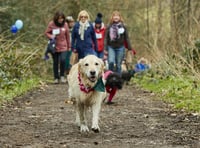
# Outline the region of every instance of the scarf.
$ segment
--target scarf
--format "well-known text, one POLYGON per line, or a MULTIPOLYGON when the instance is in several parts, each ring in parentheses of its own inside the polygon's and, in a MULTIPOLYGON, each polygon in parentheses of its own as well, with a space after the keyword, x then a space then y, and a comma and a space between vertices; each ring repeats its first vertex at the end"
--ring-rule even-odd
POLYGON ((87 29, 90 25, 88 21, 87 21, 84 23, 83 24, 80 20, 79 25, 80 23, 79 32, 79 33, 81 40, 84 40, 84 33, 86 29, 87 31, 87 29))
POLYGON ((65 21, 64 21, 61 23, 57 22, 59 21, 54 21, 55 25, 58 27, 63 27, 65 23, 65 21))
POLYGON ((82 83, 80 75, 80 71, 78 74, 78 78, 79 82, 80 90, 84 92, 84 93, 88 93, 92 91, 94 91, 94 89, 86 86, 82 83))
POLYGON ((83 84, 81 80, 80 73, 78 73, 79 86, 81 91, 85 93, 91 93, 89 92, 96 90, 94 91, 105 92, 105 87, 103 82, 102 77, 99 78, 96 84, 93 88, 87 87, 83 84))
POLYGON ((120 30, 118 29, 123 27, 121 22, 117 23, 113 23, 110 28, 110 33, 109 33, 111 41, 113 41, 120 37, 119 31, 120 30))

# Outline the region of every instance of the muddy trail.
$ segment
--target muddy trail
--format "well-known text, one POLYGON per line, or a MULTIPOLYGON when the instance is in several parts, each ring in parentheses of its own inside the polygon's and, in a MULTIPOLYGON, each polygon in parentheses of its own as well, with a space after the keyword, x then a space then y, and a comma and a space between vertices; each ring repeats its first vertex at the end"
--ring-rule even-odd
MULTIPOLYGON (((123 89, 119 91, 114 99, 115 104, 109 105, 103 103, 100 115, 100 123, 99 125, 101 129, 100 133, 95 133, 91 131, 88 133, 80 133, 79 130, 75 124, 75 114, 73 105, 67 102, 67 84, 60 84, 56 85, 50 84, 44 84, 39 88, 34 90, 22 96, 17 98, 12 102, 2 106, 0 110, 0 148, 94 148, 98 147, 103 148, 196 148, 200 147, 200 116, 193 114, 189 114, 182 112, 173 111, 169 105, 157 100, 153 93, 142 90, 134 85, 126 85, 123 89)), ((90 119, 88 122, 91 125, 90 119)))

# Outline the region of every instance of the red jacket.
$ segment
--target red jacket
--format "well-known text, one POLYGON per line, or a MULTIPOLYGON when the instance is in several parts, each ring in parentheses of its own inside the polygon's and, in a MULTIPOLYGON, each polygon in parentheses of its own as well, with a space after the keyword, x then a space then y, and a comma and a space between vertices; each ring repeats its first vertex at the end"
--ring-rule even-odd
POLYGON ((59 32, 60 33, 56 35, 56 52, 69 51, 71 47, 70 40, 70 34, 69 29, 67 23, 65 23, 63 27, 60 27, 56 26, 54 22, 52 20, 48 25, 46 31, 45 30, 45 35, 50 39, 52 39, 54 37, 53 33, 54 32, 52 31, 57 29, 59 32))
POLYGON ((104 45, 105 33, 106 29, 103 23, 102 22, 101 27, 100 29, 96 29, 95 26, 95 24, 92 25, 94 25, 94 29, 96 34, 96 36, 98 47, 98 52, 102 52, 104 49, 104 45))

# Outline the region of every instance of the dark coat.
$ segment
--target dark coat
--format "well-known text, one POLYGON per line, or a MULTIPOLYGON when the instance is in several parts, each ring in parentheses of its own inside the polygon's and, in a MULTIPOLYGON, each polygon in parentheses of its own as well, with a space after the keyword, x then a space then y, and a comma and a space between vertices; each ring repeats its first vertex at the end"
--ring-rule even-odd
POLYGON ((110 46, 115 49, 115 48, 119 48, 123 46, 128 46, 124 48, 127 48, 128 50, 132 50, 131 44, 129 38, 128 31, 125 25, 123 23, 121 27, 124 28, 124 33, 119 36, 120 37, 115 40, 116 41, 111 41, 110 37, 109 33, 110 35, 110 27, 113 25, 112 24, 108 25, 108 26, 106 30, 105 37, 104 45, 104 49, 107 50, 107 46, 110 46))
POLYGON ((91 23, 89 23, 90 25, 84 33, 84 40, 81 40, 79 33, 79 30, 80 26, 79 22, 76 22, 73 28, 71 38, 72 36, 72 41, 71 46, 72 44, 72 50, 76 50, 78 53, 78 55, 79 59, 84 58, 86 55, 91 54, 95 54, 98 49, 96 37, 94 29, 91 23))

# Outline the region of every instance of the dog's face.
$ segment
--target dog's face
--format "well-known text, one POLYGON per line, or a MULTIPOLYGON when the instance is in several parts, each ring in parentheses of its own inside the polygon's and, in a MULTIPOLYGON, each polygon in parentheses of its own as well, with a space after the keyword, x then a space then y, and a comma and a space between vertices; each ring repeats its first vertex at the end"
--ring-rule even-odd
POLYGON ((106 83, 105 85, 111 87, 112 88, 117 87, 118 89, 122 89, 123 85, 123 81, 119 74, 115 73, 110 74, 107 78, 106 83))
POLYGON ((82 73, 82 76, 87 78, 89 81, 93 83, 97 81, 97 79, 101 76, 103 72, 104 64, 102 60, 97 57, 93 55, 89 55, 79 61, 79 71, 81 75, 82 73))

